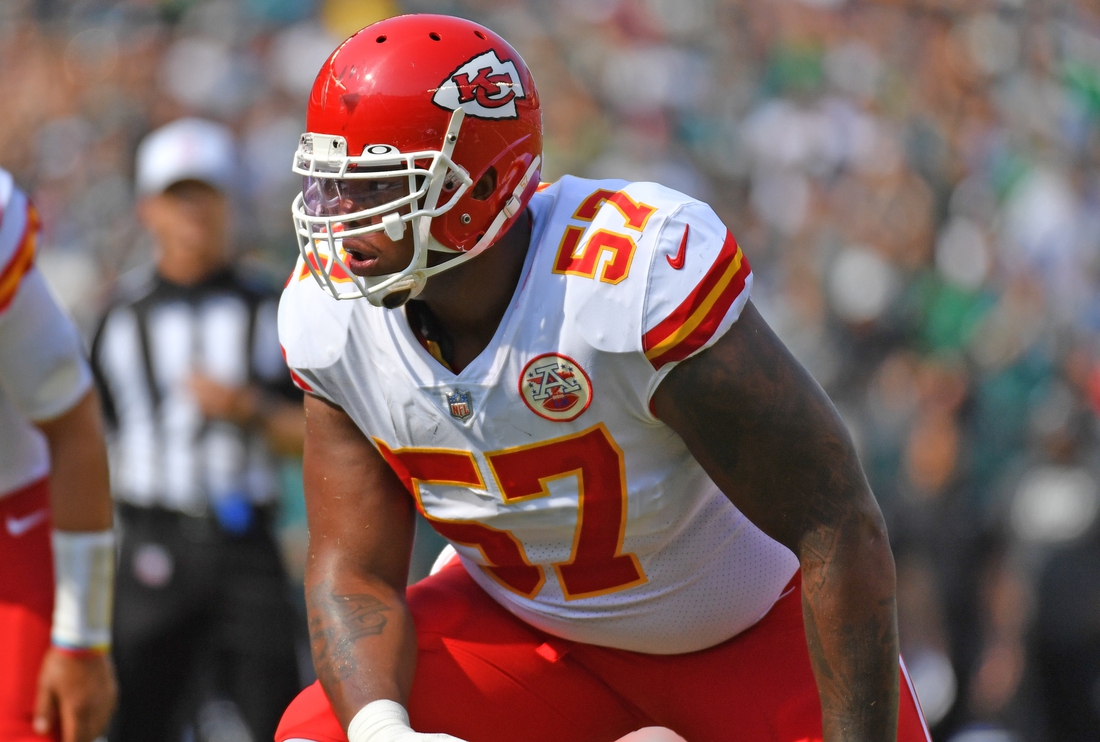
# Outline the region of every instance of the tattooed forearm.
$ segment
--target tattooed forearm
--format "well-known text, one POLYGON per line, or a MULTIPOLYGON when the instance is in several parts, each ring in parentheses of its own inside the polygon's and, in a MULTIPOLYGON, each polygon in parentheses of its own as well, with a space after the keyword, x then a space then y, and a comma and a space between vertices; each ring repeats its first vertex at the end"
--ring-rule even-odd
POLYGON ((341 613, 342 626, 347 630, 346 640, 353 641, 364 636, 380 634, 386 625, 386 617, 382 614, 390 609, 374 596, 367 594, 340 595, 332 592, 331 599, 341 613))
POLYGON ((387 622, 386 612, 391 609, 377 597, 367 593, 341 594, 333 591, 330 583, 322 583, 311 591, 309 626, 311 645, 314 661, 319 675, 334 680, 345 680, 356 672, 358 668, 352 646, 361 638, 382 634, 387 622))
MULTIPOLYGON (((808 561, 822 566, 832 564, 837 546, 838 532, 832 524, 840 522, 845 518, 845 509, 841 504, 817 497, 809 507, 801 541, 802 562, 808 561)), ((815 591, 823 588, 830 571, 824 568, 813 570, 803 570, 804 590, 815 591)))

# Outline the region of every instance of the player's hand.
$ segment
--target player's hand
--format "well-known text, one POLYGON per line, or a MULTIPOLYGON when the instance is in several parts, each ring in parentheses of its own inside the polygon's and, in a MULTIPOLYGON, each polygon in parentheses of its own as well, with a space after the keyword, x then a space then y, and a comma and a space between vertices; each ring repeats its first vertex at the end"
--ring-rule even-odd
POLYGON ((49 735, 60 727, 60 742, 91 742, 105 730, 115 706, 117 698, 117 687, 113 666, 107 654, 74 655, 51 647, 46 653, 39 677, 34 716, 34 729, 37 734, 49 735))

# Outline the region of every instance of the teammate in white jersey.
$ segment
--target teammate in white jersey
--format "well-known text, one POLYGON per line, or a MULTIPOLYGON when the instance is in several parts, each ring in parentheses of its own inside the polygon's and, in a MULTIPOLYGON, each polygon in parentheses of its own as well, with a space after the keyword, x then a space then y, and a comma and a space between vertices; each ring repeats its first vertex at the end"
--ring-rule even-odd
POLYGON ((3 525, 0 535, 0 742, 58 741, 89 742, 103 731, 115 702, 115 682, 108 655, 114 559, 107 463, 97 401, 77 330, 59 308, 34 264, 39 225, 35 210, 7 172, 0 169, 0 519, 3 525))
POLYGON ((314 659, 321 685, 306 690, 285 714, 277 740, 376 742, 399 740, 613 740, 639 727, 662 725, 690 740, 927 740, 916 699, 899 668, 894 610, 894 571, 885 529, 844 427, 824 394, 777 340, 750 304, 751 270, 737 243, 708 206, 656 184, 571 179, 540 187, 541 115, 532 77, 515 50, 489 30, 464 20, 423 14, 372 24, 340 46, 317 75, 294 168, 305 180, 293 212, 302 255, 280 305, 280 336, 298 384, 308 393, 305 479, 311 541, 307 585, 314 659), (405 592, 414 506, 452 543, 458 558, 405 592))

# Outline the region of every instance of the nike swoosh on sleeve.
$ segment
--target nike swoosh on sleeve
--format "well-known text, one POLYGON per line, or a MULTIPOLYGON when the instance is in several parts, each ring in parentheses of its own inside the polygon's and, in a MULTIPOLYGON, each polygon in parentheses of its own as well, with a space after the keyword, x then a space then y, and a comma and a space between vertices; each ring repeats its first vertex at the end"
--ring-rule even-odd
POLYGON ((687 243, 689 237, 690 225, 685 225, 685 230, 682 239, 675 257, 671 257, 666 255, 666 259, 671 267, 676 270, 681 270, 685 264, 687 243))

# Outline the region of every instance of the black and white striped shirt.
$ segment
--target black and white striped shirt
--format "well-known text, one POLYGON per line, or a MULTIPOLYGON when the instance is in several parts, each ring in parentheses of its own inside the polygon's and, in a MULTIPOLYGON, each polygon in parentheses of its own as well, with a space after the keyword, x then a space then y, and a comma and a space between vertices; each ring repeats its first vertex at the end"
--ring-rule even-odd
POLYGON ((243 497, 258 505, 270 503, 276 495, 276 463, 259 431, 243 429, 232 423, 204 418, 189 388, 189 377, 198 372, 229 386, 255 384, 267 392, 300 400, 282 356, 277 333, 277 293, 251 283, 227 269, 194 286, 180 286, 154 276, 114 305, 102 319, 92 346, 92 362, 108 418, 112 487, 117 500, 139 506, 157 506, 197 515, 208 513, 212 498, 227 496, 243 497))

